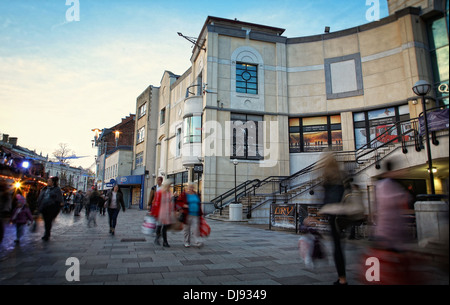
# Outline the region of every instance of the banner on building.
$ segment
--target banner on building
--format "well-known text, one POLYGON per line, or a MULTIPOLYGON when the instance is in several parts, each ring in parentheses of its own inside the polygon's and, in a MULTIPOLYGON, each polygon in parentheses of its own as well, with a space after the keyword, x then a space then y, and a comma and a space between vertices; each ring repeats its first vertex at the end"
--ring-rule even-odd
MULTIPOLYGON (((427 113, 428 127, 429 132, 444 130, 449 128, 449 110, 447 107, 446 109, 440 110, 430 111, 432 112, 427 113)), ((425 129, 424 118, 422 115, 419 119, 420 126, 420 130, 419 132, 421 136, 426 134, 425 133, 425 129)))

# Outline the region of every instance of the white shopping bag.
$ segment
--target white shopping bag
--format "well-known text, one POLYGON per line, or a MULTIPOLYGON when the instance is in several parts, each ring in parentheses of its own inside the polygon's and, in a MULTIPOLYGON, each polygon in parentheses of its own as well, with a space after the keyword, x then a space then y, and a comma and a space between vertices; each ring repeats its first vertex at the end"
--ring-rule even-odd
POLYGON ((141 228, 142 233, 146 235, 150 235, 154 233, 156 228, 156 220, 153 216, 147 215, 144 217, 144 221, 141 228))

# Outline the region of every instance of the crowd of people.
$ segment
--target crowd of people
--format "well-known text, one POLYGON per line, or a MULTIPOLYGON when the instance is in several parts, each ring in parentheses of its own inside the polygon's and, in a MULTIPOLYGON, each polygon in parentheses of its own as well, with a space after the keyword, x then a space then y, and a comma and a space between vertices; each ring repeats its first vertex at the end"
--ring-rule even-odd
MULTIPOLYGON (((16 226, 16 236, 15 243, 19 243, 26 225, 36 225, 35 219, 40 216, 44 223, 44 233, 41 240, 46 241, 50 240, 53 223, 60 213, 73 213, 74 217, 80 217, 84 208, 88 227, 97 227, 97 216, 108 215, 109 234, 114 235, 116 230, 117 221, 120 211, 126 211, 123 193, 117 184, 111 189, 103 193, 94 186, 86 192, 79 190, 75 192, 66 193, 59 187, 59 177, 52 177, 47 180, 47 184, 40 191, 36 197, 36 209, 31 209, 25 197, 19 192, 8 186, 7 182, 2 180, 0 192, 0 212, 7 211, 11 216, 9 221, 16 226)), ((202 215, 201 201, 194 184, 189 184, 181 194, 174 193, 170 190, 171 180, 164 181, 163 177, 157 177, 157 183, 151 189, 148 205, 148 214, 155 218, 157 222, 154 244, 159 245, 162 236, 164 247, 170 247, 167 238, 167 230, 173 228, 175 224, 183 224, 179 228, 184 229, 184 246, 188 248, 192 245, 198 247, 202 245, 200 235, 200 219, 202 215)), ((4 224, 0 222, 0 243, 4 233, 4 224)))

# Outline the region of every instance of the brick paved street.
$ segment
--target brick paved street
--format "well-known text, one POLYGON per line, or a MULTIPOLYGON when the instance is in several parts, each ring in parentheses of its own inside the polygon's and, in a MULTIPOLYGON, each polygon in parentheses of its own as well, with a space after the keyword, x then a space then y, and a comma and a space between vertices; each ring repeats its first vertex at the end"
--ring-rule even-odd
MULTIPOLYGON (((41 285, 56 284, 75 285, 79 284, 106 285, 120 284, 125 285, 329 285, 336 280, 336 273, 332 259, 330 241, 326 238, 324 243, 328 257, 316 264, 314 269, 306 268, 300 258, 297 243, 300 236, 290 232, 271 231, 263 227, 227 222, 208 220, 212 230, 202 248, 184 248, 182 232, 169 232, 170 248, 153 245, 153 236, 142 235, 140 227, 146 212, 135 208, 120 213, 115 236, 108 234, 107 216, 97 216, 98 227, 87 228, 87 220, 85 216, 75 217, 70 214, 60 214, 56 220, 50 241, 45 243, 40 239, 43 233, 43 224, 39 221, 37 233, 27 232, 19 246, 14 244, 14 227, 7 225, 5 238, 0 248, 0 285, 41 285), (71 257, 77 258, 80 263, 80 282, 70 282, 66 281, 66 273, 70 266, 66 266, 66 260, 71 257)), ((347 241, 345 246, 349 284, 358 285, 362 270, 366 268, 360 258, 365 249, 365 241, 347 241)), ((432 275, 430 284, 448 285, 448 274, 437 265, 431 262, 422 267, 425 276, 432 275)))

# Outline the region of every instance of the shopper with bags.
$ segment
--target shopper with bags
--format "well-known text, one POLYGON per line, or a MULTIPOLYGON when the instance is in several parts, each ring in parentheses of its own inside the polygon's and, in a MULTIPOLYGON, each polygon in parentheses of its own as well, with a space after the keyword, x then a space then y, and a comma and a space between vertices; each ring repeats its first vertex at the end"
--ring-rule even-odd
POLYGON ((199 197, 195 190, 195 184, 190 183, 187 188, 184 192, 180 194, 177 201, 179 206, 183 207, 182 219, 181 220, 184 225, 183 232, 184 230, 184 247, 190 247, 192 240, 194 246, 200 247, 204 244, 200 240, 200 229, 202 217, 203 213, 202 214, 201 202, 199 197))
POLYGON ((162 235, 163 239, 163 247, 171 247, 168 243, 167 236, 167 230, 172 224, 176 222, 175 209, 175 204, 172 198, 172 194, 169 188, 172 182, 171 179, 164 181, 160 189, 156 194, 154 201, 153 201, 150 214, 157 219, 155 245, 160 245, 159 241, 162 235))

